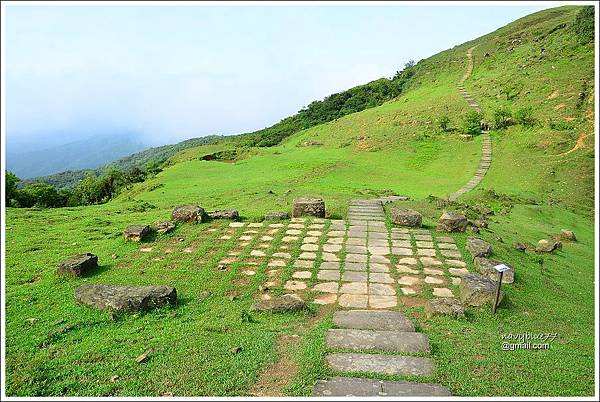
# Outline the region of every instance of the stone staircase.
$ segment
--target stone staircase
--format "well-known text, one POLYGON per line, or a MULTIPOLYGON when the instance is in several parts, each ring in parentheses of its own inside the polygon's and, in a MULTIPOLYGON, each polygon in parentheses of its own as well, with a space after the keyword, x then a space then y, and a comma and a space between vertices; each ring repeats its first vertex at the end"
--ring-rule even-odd
MULTIPOLYGON (((488 127, 482 126, 481 137, 482 135, 482 154, 478 169, 470 181, 448 197, 449 201, 455 201, 462 195, 470 191, 479 184, 487 172, 491 164, 492 156, 492 152, 491 139, 489 135, 488 127)), ((475 47, 468 49, 467 54, 468 63, 466 72, 458 83, 457 87, 462 96, 473 109, 478 112, 482 111, 475 99, 465 89, 463 85, 465 80, 469 78, 473 69, 473 58, 472 53, 475 47)))
MULTIPOLYGON (((330 329, 326 335, 326 346, 329 351, 325 358, 328 366, 337 372, 349 374, 388 374, 418 376, 431 376, 434 369, 433 361, 428 357, 418 357, 410 355, 415 353, 426 354, 430 351, 428 337, 416 332, 412 322, 399 312, 384 310, 350 310, 335 312, 333 317, 334 329, 330 329)), ((448 389, 440 385, 405 381, 386 381, 349 377, 336 377, 318 382, 313 389, 313 396, 450 396, 448 389)))

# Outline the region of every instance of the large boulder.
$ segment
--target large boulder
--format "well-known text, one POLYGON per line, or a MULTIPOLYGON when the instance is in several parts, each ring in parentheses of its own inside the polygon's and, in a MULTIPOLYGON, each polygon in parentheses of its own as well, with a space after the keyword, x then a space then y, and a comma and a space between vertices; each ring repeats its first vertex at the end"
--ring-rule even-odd
POLYGON ((228 209, 226 210, 219 210, 211 212, 207 214, 209 218, 214 219, 225 219, 238 220, 239 218, 239 212, 235 209, 228 209))
POLYGON ((391 211, 391 219, 393 223, 401 226, 418 227, 422 226, 422 215, 417 211, 412 209, 392 208, 391 211))
POLYGON ((268 300, 261 300, 254 303, 250 308, 252 311, 269 312, 276 313, 292 311, 298 311, 307 309, 307 305, 298 295, 292 294, 285 294, 279 297, 274 297, 268 300))
MULTIPOLYGON (((485 305, 487 304, 492 305, 494 302, 496 290, 497 282, 478 274, 471 273, 462 277, 461 282, 459 286, 461 303, 466 306, 472 306, 476 307, 485 305)), ((503 297, 503 292, 500 292, 499 299, 499 303, 503 297)))
POLYGON ((456 318, 463 317, 464 315, 464 308, 458 299, 454 298, 445 297, 443 298, 435 298, 427 301, 425 305, 425 311, 427 318, 440 315, 445 315, 456 318))
POLYGON ((201 223, 205 215, 204 209, 198 206, 194 205, 185 205, 176 207, 172 212, 171 217, 172 221, 185 222, 190 222, 201 223))
POLYGON ((150 232, 150 227, 147 225, 129 225, 123 232, 124 239, 127 241, 134 241, 139 242, 143 240, 150 232))
POLYGON ((562 243, 559 241, 544 239, 542 239, 538 241, 536 248, 537 253, 538 252, 545 253, 550 253, 554 251, 555 250, 562 248, 562 243))
POLYGON ((295 200, 294 201, 292 215, 295 218, 305 216, 311 216, 321 218, 325 218, 325 204, 323 199, 319 198, 300 198, 295 200))
POLYGON ((70 257, 58 264, 57 270, 57 274, 63 276, 68 276, 81 277, 86 275, 90 270, 95 269, 98 265, 98 257, 91 253, 83 253, 70 257))
POLYGON ((78 303, 102 310, 117 311, 137 311, 150 309, 164 306, 168 304, 175 305, 177 298, 176 289, 168 286, 134 286, 114 285, 95 284, 91 285, 84 285, 77 288, 75 292, 75 298, 78 303))
POLYGON ((490 244, 481 239, 475 238, 467 238, 466 243, 466 247, 468 251, 469 251, 473 258, 480 257, 488 257, 493 253, 492 247, 490 244))
POLYGON ((163 233, 161 234, 167 233, 171 231, 175 228, 175 224, 169 221, 158 221, 153 224, 152 229, 159 233, 163 233))
POLYGON ((438 221, 437 230, 447 232, 464 232, 466 228, 468 223, 467 218, 463 215, 458 213, 452 212, 444 212, 438 221))
POLYGON ((281 212, 274 211, 266 213, 264 219, 268 221, 273 220, 285 220, 289 219, 289 214, 286 212, 281 212))
MULTIPOLYGON (((482 275, 491 279, 497 281, 499 273, 494 267, 503 263, 499 261, 483 257, 477 257, 473 260, 477 269, 482 275)), ((504 272, 502 279, 502 283, 507 283, 509 284, 514 282, 514 273, 513 269, 509 265, 504 263, 504 265, 509 266, 510 269, 504 272)))

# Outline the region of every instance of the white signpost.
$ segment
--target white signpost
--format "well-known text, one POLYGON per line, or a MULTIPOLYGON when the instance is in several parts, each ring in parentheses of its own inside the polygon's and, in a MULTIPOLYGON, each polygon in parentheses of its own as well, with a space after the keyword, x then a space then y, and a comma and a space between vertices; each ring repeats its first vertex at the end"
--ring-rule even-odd
POLYGON ((510 267, 504 264, 500 264, 493 267, 495 268, 495 269, 498 273, 498 278, 496 292, 492 311, 494 315, 495 313, 497 308, 499 296, 500 294, 500 289, 504 272, 510 270, 510 267))

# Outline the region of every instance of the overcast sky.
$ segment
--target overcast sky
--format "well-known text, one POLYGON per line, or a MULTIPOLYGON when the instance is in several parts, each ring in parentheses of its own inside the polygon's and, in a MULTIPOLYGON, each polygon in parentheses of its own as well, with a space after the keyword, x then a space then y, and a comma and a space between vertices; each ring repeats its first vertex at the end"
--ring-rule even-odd
POLYGON ((168 143, 187 138, 212 134, 232 134, 260 129, 294 113, 315 99, 382 77, 390 77, 409 59, 419 60, 492 31, 514 20, 548 6, 423 6, 295 6, 276 7, 256 6, 235 7, 175 6, 150 7, 100 6, 8 6, 5 25, 7 138, 11 140, 53 135, 134 132, 142 134, 149 144, 168 143))

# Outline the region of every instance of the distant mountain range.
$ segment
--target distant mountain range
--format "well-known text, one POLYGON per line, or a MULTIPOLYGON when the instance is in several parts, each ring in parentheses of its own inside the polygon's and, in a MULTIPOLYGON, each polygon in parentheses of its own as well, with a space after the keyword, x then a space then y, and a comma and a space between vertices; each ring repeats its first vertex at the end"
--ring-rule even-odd
POLYGON ((7 169, 23 179, 52 174, 68 170, 95 169, 115 160, 148 147, 138 135, 132 134, 123 134, 119 135, 97 135, 60 144, 50 144, 46 139, 42 138, 35 143, 31 141, 27 143, 7 143, 7 169))

